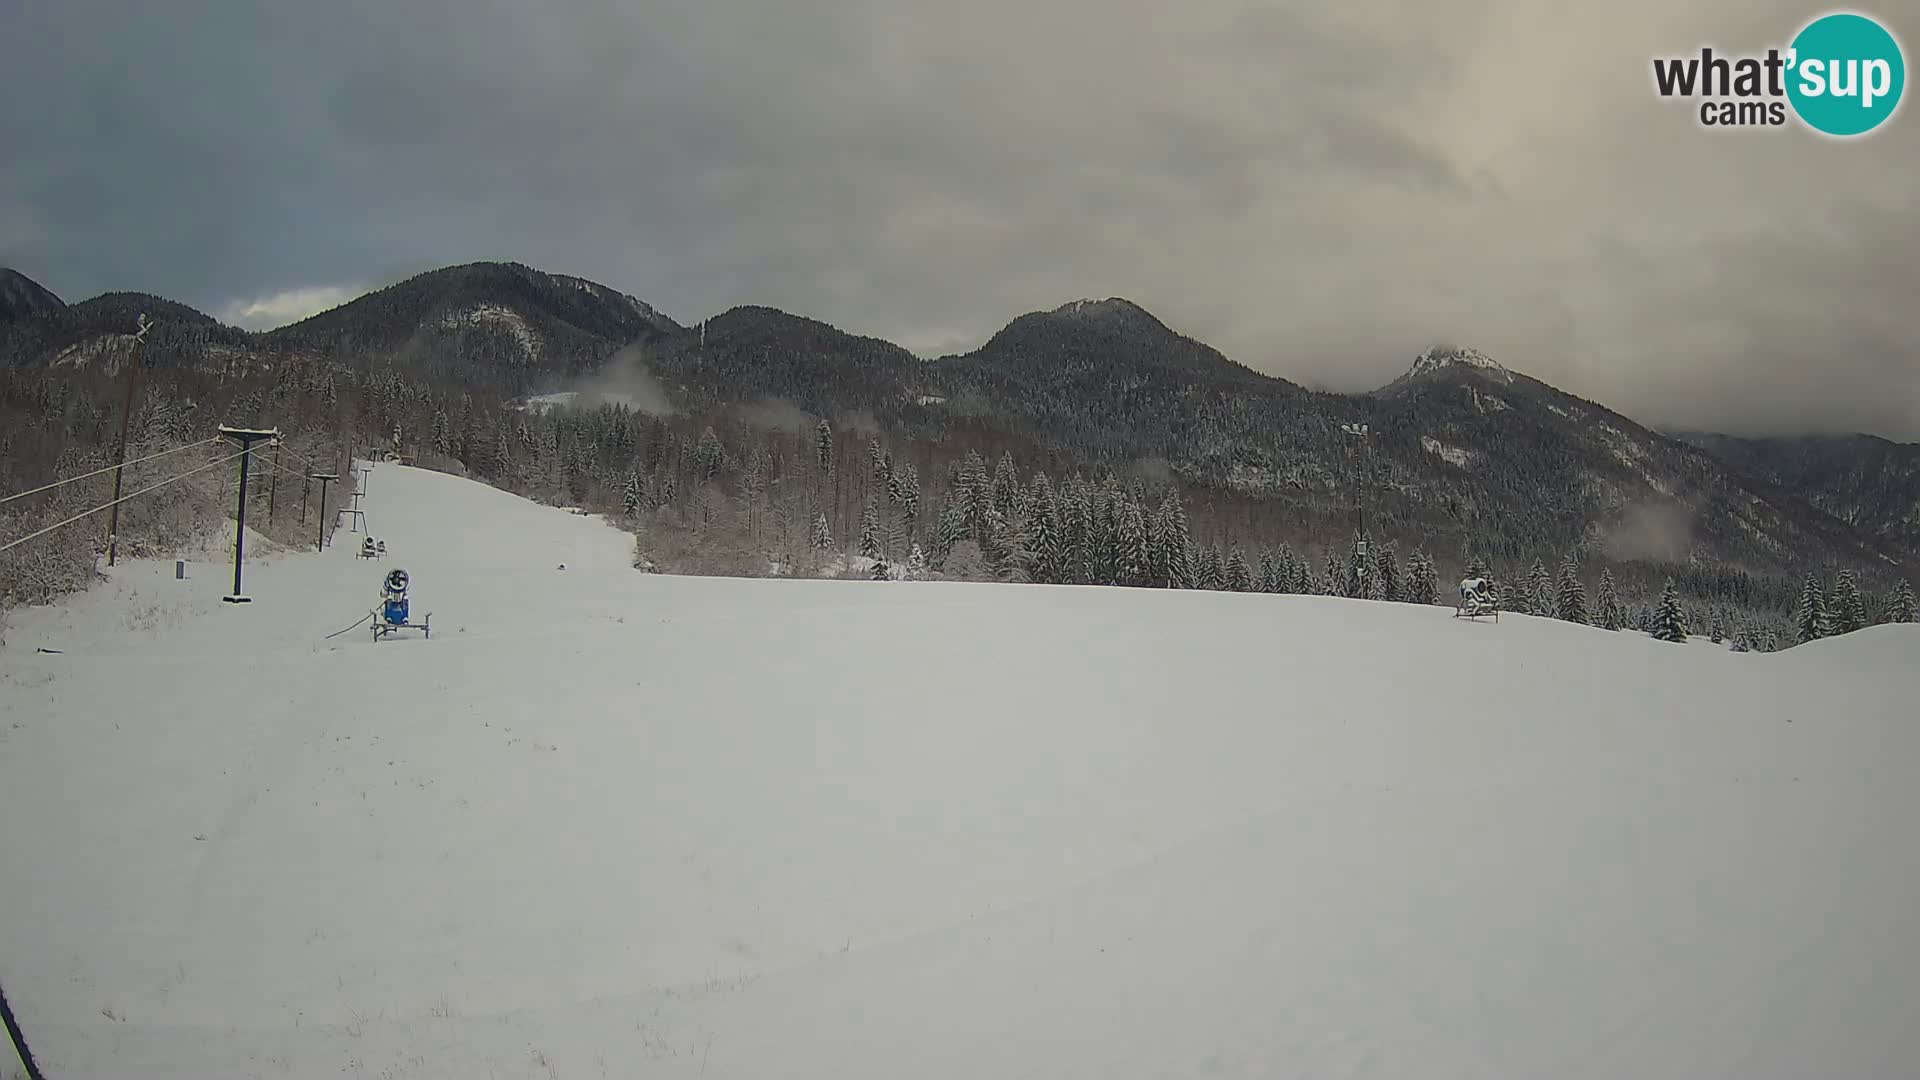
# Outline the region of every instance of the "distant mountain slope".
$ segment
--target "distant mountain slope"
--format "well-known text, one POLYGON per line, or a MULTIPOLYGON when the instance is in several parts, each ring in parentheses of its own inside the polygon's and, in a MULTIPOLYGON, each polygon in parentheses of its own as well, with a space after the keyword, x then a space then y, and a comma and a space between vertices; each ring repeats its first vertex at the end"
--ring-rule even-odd
POLYGON ((838 417, 851 412, 896 416, 912 406, 912 389, 927 365, 905 349, 883 340, 849 334, 825 323, 759 305, 733 308, 682 334, 658 342, 641 357, 646 368, 678 394, 686 408, 720 411, 732 406, 752 406, 773 399, 816 417, 838 417))
POLYGON ((146 293, 113 292, 73 304, 41 309, 26 317, 0 322, 0 364, 43 365, 107 375, 116 373, 126 358, 143 314, 151 325, 141 347, 143 366, 180 367, 232 373, 260 361, 252 334, 220 323, 214 318, 186 305, 146 293))
POLYGON ((431 380, 457 382, 472 389, 515 393, 539 388, 553 377, 576 375, 596 369, 625 346, 650 344, 684 332, 683 328, 642 301, 586 279, 546 273, 515 263, 473 263, 427 272, 262 336, 271 346, 361 364, 390 365, 431 380))
POLYGON ((0 267, 0 321, 21 318, 44 311, 57 310, 65 305, 55 294, 27 276, 9 268, 0 267))
MULTIPOLYGON (((155 366, 180 366, 215 384, 245 372, 297 367, 312 394, 379 372, 418 401, 439 398, 441 443, 452 456, 502 458, 498 430, 481 437, 459 414, 545 395, 546 403, 623 399, 621 393, 565 395, 639 376, 662 403, 684 413, 803 425, 818 417, 921 446, 924 465, 965 445, 1038 454, 1053 473, 1109 469, 1133 482, 1185 485, 1232 534, 1339 545, 1364 521, 1373 536, 1430 550, 1448 567, 1476 554, 1510 565, 1567 554, 1661 567, 1721 563, 1784 576, 1839 563, 1886 575, 1920 568, 1920 526, 1909 527, 1920 492, 1920 471, 1908 449, 1871 441, 1798 449, 1716 442, 1706 451, 1540 382, 1472 349, 1441 345, 1415 356, 1404 375, 1371 394, 1320 393, 1240 365, 1125 299, 1083 300, 1017 317, 974 352, 923 362, 896 345, 768 307, 738 306, 689 329, 616 289, 515 264, 477 263, 428 272, 279 330, 253 335, 154 296, 117 293, 0 322, 0 363, 109 374, 118 368, 140 312, 155 320, 142 357, 155 366), (1342 430, 1361 423, 1371 432, 1362 439, 1342 430)), ((379 430, 388 431, 411 406, 385 394, 379 430)), ((267 399, 257 395, 243 412, 265 415, 267 399)))
POLYGON ((1688 433, 1681 437, 1709 452, 1744 474, 1780 487, 1859 528, 1920 550, 1920 444, 1902 444, 1864 434, 1773 438, 1743 438, 1707 433, 1688 433))
POLYGON ((1409 471, 1410 499, 1482 522, 1521 519, 1532 523, 1517 532, 1521 544, 1531 535, 1549 536, 1568 546, 1580 540, 1623 559, 1681 560, 1703 554, 1740 565, 1786 571, 1814 550, 1848 562, 1882 563, 1889 553, 1874 540, 1792 494, 1744 477, 1694 446, 1658 433, 1596 403, 1580 399, 1466 349, 1438 348, 1422 354, 1407 374, 1374 395, 1375 438, 1409 471), (1426 458, 1426 468, 1410 466, 1416 456, 1426 458))

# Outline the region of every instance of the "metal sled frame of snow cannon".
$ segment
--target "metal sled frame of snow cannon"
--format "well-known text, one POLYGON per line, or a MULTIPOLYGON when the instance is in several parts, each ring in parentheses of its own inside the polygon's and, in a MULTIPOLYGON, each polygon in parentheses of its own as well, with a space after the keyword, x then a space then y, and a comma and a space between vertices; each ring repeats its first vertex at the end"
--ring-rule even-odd
POLYGON ((390 622, 383 614, 372 623, 372 638, 375 642, 402 629, 421 629, 426 638, 430 639, 430 628, 431 614, 429 611, 421 623, 416 624, 409 622, 390 622))
POLYGON ((1497 623, 1500 610, 1496 607, 1483 607, 1463 605, 1457 605, 1454 617, 1472 620, 1490 616, 1497 623))

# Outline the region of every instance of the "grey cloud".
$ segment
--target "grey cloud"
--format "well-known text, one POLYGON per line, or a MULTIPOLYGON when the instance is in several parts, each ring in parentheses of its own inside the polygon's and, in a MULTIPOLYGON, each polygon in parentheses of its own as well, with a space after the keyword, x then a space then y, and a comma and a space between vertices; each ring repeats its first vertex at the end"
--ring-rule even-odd
POLYGON ((13 103, 0 172, 0 256, 70 297, 110 288, 148 288, 217 313, 283 293, 389 281, 446 262, 498 257, 591 277, 643 297, 687 323, 738 303, 768 303, 933 352, 970 348, 1017 314, 1083 296, 1125 295, 1246 364, 1311 384, 1352 391, 1388 382, 1432 338, 1471 342, 1512 366, 1656 423, 1748 430, 1853 426, 1920 440, 1915 390, 1920 308, 1911 304, 1920 214, 1909 191, 1920 157, 1910 109, 1886 132, 1850 145, 1795 132, 1707 134, 1682 104, 1654 99, 1647 67, 1653 54, 1777 45, 1811 12, 1796 5, 1636 0, 1591 9, 1496 0, 1418 6, 1369 0, 1330 5, 1124 0, 761 3, 582 0, 542 3, 344 0, 318 8, 219 0, 153 6, 122 0, 12 5, 0 47, 0 91, 13 103))

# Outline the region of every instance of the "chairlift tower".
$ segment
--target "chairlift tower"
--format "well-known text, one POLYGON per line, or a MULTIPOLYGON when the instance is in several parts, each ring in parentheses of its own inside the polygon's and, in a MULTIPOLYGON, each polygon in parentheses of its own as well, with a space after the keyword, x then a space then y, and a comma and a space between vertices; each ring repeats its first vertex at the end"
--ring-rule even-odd
POLYGON ((282 434, 276 429, 249 429, 231 428, 223 425, 218 430, 219 435, 240 445, 238 494, 234 559, 234 581, 232 594, 222 597, 224 602, 238 604, 251 602, 242 589, 242 573, 246 519, 247 488, 251 453, 256 443, 263 442, 277 443, 282 434))

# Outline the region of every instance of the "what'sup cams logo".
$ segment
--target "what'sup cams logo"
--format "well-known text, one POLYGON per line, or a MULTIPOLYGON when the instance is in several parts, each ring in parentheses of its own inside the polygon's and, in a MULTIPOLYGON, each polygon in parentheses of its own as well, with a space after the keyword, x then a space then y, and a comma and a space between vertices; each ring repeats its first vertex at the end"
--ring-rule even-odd
POLYGON ((1712 128, 1783 127, 1794 117, 1817 133, 1842 138, 1864 135, 1883 126, 1898 109, 1904 89, 1905 67, 1901 47, 1888 29, 1870 17, 1852 13, 1834 13, 1818 17, 1801 28, 1785 49, 1771 48, 1762 56, 1722 56, 1709 47, 1692 56, 1653 59, 1654 86, 1662 98, 1700 99, 1697 117, 1702 126, 1712 128))

